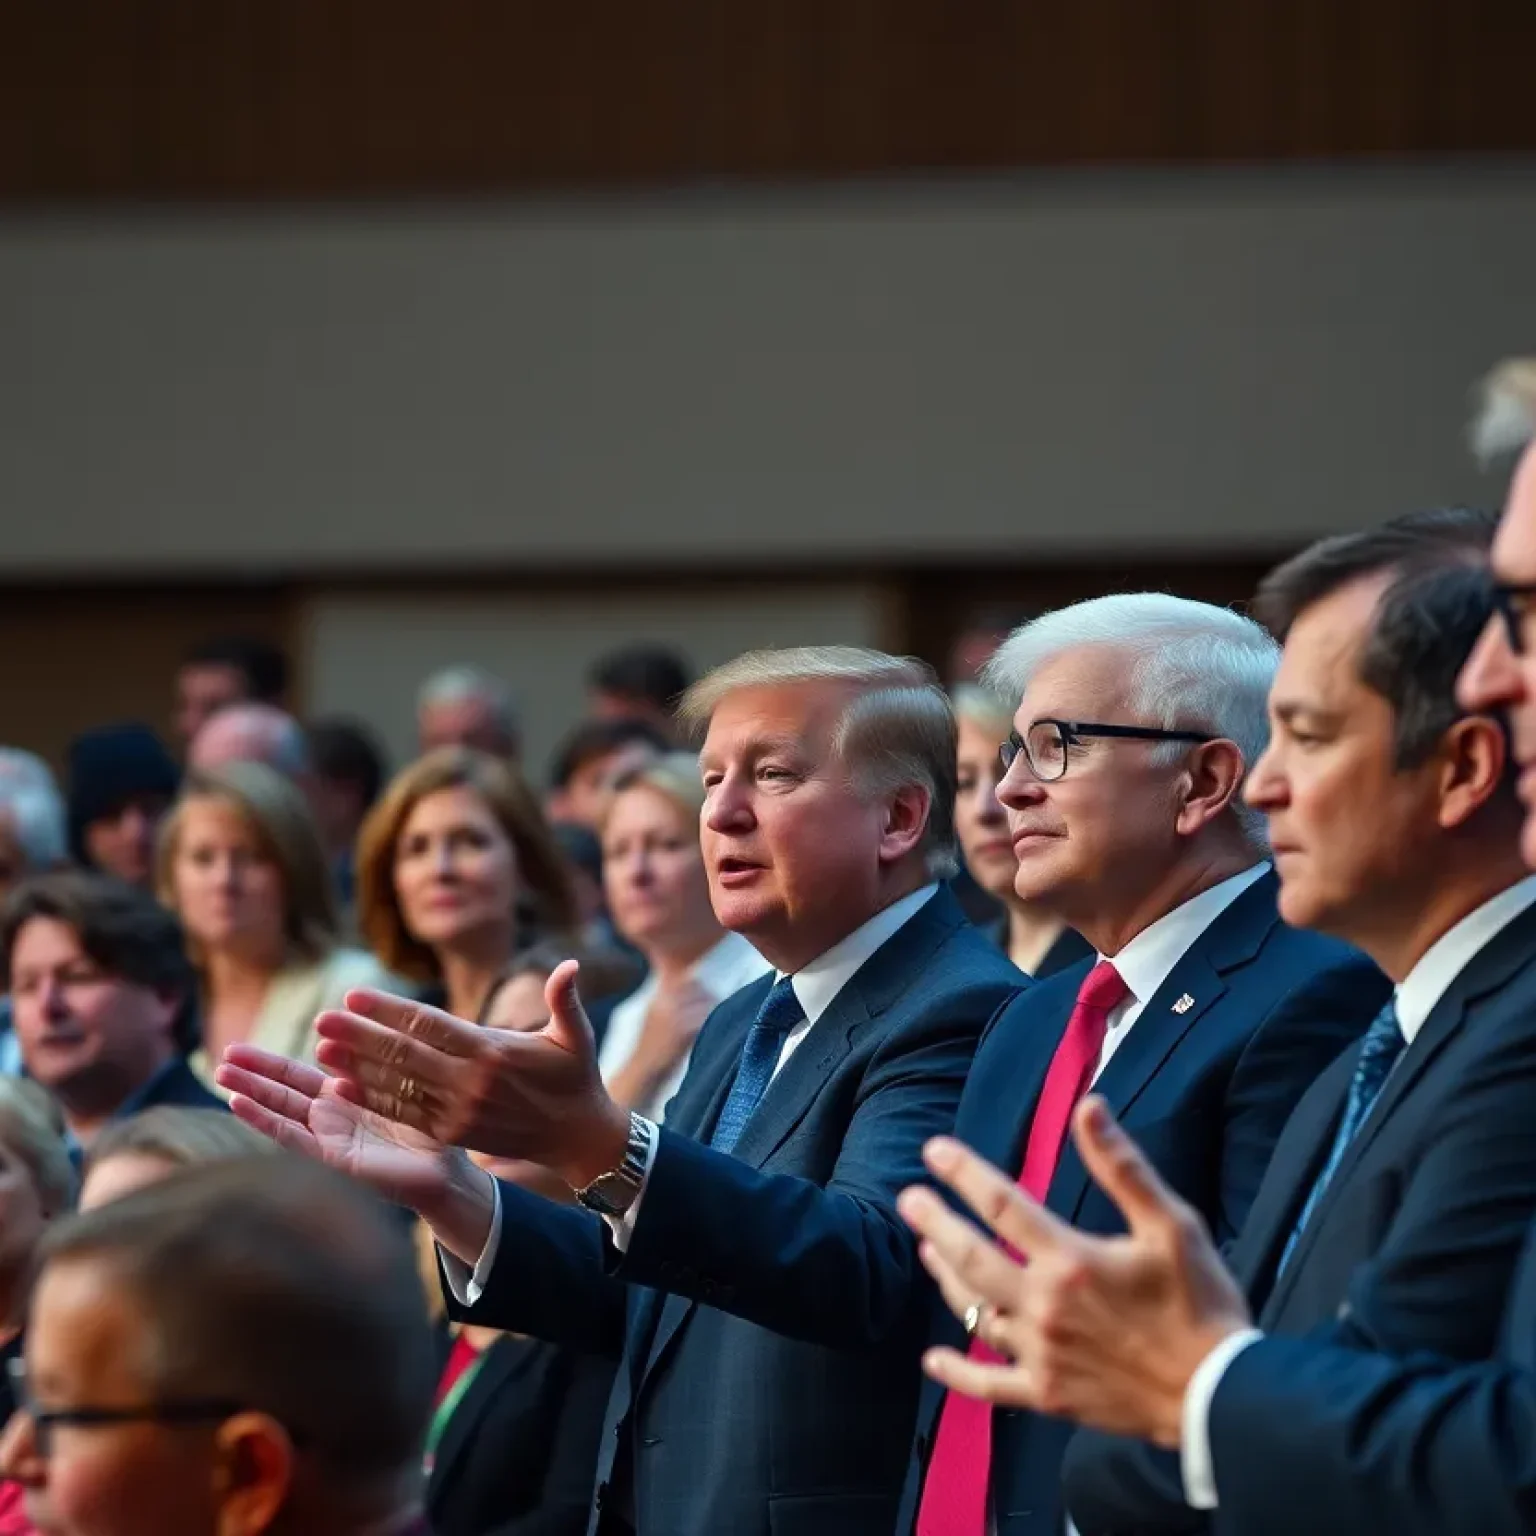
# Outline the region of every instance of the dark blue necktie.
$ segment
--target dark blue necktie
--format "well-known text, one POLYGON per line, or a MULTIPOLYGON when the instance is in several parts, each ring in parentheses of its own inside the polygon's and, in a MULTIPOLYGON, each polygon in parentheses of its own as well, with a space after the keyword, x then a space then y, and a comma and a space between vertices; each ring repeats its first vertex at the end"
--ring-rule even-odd
POLYGON ((1393 1001, 1388 1002, 1366 1032, 1350 1083, 1344 1112, 1328 1157, 1309 1194, 1282 1255, 1277 1273, 1283 1272, 1300 1236, 1342 1160, 1350 1143, 1364 1121, 1406 1045, 1393 1001))
POLYGON ((805 1017, 789 977, 784 977, 776 983, 766 997, 748 1034, 730 1093, 721 1112, 710 1143, 713 1148, 727 1153, 732 1150, 770 1083, 788 1035, 805 1017))

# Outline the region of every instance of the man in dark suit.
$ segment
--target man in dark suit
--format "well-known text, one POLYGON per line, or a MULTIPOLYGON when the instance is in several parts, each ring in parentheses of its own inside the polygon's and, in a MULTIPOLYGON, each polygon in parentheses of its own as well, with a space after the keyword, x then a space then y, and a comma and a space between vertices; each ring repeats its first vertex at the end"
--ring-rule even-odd
POLYGON ((14 1025, 25 1071, 56 1098, 77 1152, 108 1122, 162 1103, 223 1110, 223 1102, 200 1083, 185 1060, 197 1043, 197 982, 177 919, 145 892, 105 874, 66 870, 37 877, 14 891, 0 920, 0 967, 12 1000, 14 1025))
MULTIPOLYGON (((1108 1242, 1072 1231, 1010 1188, 1004 1176, 954 1142, 939 1141, 926 1153, 929 1166, 1007 1242, 1031 1255, 1023 1270, 922 1188, 903 1196, 903 1213, 926 1238, 925 1256, 955 1308, 986 1304, 986 1332, 1014 1363, 978 1366, 953 1355, 929 1358, 926 1367, 958 1390, 1067 1417, 1105 1432, 1134 1435, 1208 1462, 1209 1492, 1225 1523, 1249 1536, 1353 1536, 1373 1529, 1407 1536, 1516 1536, 1536 1524, 1536 1224, 1532 1225, 1507 1298, 1494 1361, 1458 1367, 1430 1353, 1395 1359, 1361 1336, 1348 1348, 1327 1334, 1288 1339, 1252 1329, 1247 1301, 1188 1205, 1171 1192, 1098 1103, 1089 1102, 1077 1116, 1077 1144, 1096 1181, 1125 1214, 1130 1235, 1108 1242)), ((1527 866, 1536 865, 1536 619, 1536 449, 1526 448, 1492 554, 1496 610, 1458 680, 1458 699, 1465 710, 1503 712, 1527 812, 1519 843, 1527 866)), ((1529 444, 1536 426, 1536 358, 1507 364, 1491 380, 1488 425, 1507 447, 1512 425, 1529 444)), ((1482 1169, 1466 1174, 1475 1199, 1482 1169)))
POLYGON ((929 1290, 893 1201, 919 1170, 923 1140, 951 1126, 981 1027, 1027 981, 969 924, 940 882, 954 870, 955 731, 949 704, 923 668, 876 653, 830 648, 750 654, 703 680, 688 696, 684 721, 704 725, 702 846, 717 917, 753 942, 778 971, 723 1003, 705 1024, 663 1129, 616 1108, 604 1092, 569 964, 550 977, 551 1024, 537 1035, 482 1031, 397 999, 355 999, 359 1012, 322 1016, 320 1059, 349 1084, 244 1048, 230 1051, 220 1075, 242 1117, 299 1150, 333 1160, 422 1211, 440 1238, 455 1310, 470 1320, 620 1357, 598 1476, 596 1528, 652 1536, 887 1536, 894 1522, 919 1385, 929 1290), (575 1189, 586 1210, 563 1208, 479 1175, 444 1144, 541 1163, 575 1189))
MULTIPOLYGON (((1292 1115, 1229 1263, 1264 1331, 1298 1335, 1321 1329, 1333 1338, 1403 1355, 1423 1349, 1470 1360, 1487 1355, 1536 1197, 1536 888, 1516 851, 1520 818, 1501 725, 1487 715, 1464 716, 1453 699, 1456 676, 1493 611, 1484 561, 1494 522, 1481 514, 1449 512, 1396 520, 1378 529, 1324 541, 1277 570, 1261 588, 1259 610, 1287 640, 1272 698, 1273 744, 1250 778, 1249 801, 1267 811, 1283 883, 1282 910, 1292 920, 1357 940, 1398 984, 1390 1015, 1315 1084, 1292 1115)), ((1183 1461, 1128 1439, 1079 1434, 1064 1465, 1068 1508, 1083 1534, 1198 1529, 1212 1500, 1206 1459, 1193 1446, 1183 1461)))
MULTIPOLYGON (((1279 649, 1258 625, 1227 610, 1152 593, 1104 598, 1044 616, 1012 636, 992 664, 993 679, 1019 702, 999 797, 1007 807, 1019 863, 1017 893, 1085 935, 1099 955, 1014 999, 987 1028, 961 1105, 955 1134, 1015 1175, 1050 1210, 1090 1231, 1115 1231, 1120 1221, 1064 1138, 1071 1106, 1091 1082, 1139 1130, 1163 1175, 1195 1203, 1223 1239, 1240 1229, 1279 1131, 1296 1099, 1381 1008, 1389 985, 1370 962, 1337 942, 1287 928, 1276 912, 1276 884, 1255 819, 1240 803, 1244 774, 1265 743, 1265 701, 1279 649)), ((1056 1536, 1061 1529, 1060 1462, 1069 1427, 1028 1414, 998 1414, 929 1382, 923 1394, 900 1528, 927 1536, 1056 1536)), ((931 1342, 963 1346, 966 1337, 947 1309, 935 1304, 931 1342)))

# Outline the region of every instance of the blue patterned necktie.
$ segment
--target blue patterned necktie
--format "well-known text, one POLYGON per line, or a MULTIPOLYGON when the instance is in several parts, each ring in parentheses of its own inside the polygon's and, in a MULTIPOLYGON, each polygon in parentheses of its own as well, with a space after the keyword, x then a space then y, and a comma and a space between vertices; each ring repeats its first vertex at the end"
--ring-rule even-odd
POLYGON ((1344 1112, 1328 1157, 1312 1187, 1280 1260, 1277 1275, 1283 1272, 1304 1229, 1341 1162, 1353 1138, 1369 1113, 1406 1044, 1397 1015, 1394 1000, 1390 1000, 1374 1020, 1365 1035, 1350 1083, 1344 1112))
POLYGON ((793 1028, 805 1018, 789 977, 779 980, 768 993, 747 1036, 732 1088, 718 1119, 710 1145, 721 1152, 731 1152, 773 1078, 785 1041, 793 1028))

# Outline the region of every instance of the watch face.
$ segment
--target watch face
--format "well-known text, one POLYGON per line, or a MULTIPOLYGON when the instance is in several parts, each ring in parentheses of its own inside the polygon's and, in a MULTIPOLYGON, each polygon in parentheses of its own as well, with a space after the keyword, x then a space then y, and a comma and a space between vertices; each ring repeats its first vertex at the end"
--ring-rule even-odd
POLYGON ((603 1214, 618 1215, 628 1208, 634 1193, 633 1186, 619 1175, 610 1173, 602 1176, 580 1195, 583 1203, 603 1214))

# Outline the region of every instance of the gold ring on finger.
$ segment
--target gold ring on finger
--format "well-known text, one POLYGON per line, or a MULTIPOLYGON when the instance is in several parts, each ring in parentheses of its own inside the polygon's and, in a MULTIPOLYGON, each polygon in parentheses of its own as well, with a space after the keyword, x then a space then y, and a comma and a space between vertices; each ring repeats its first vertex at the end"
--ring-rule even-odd
POLYGON ((413 1078, 407 1077, 402 1080, 399 1092, 400 1101, 404 1104, 412 1102, 419 1094, 419 1086, 413 1078))

